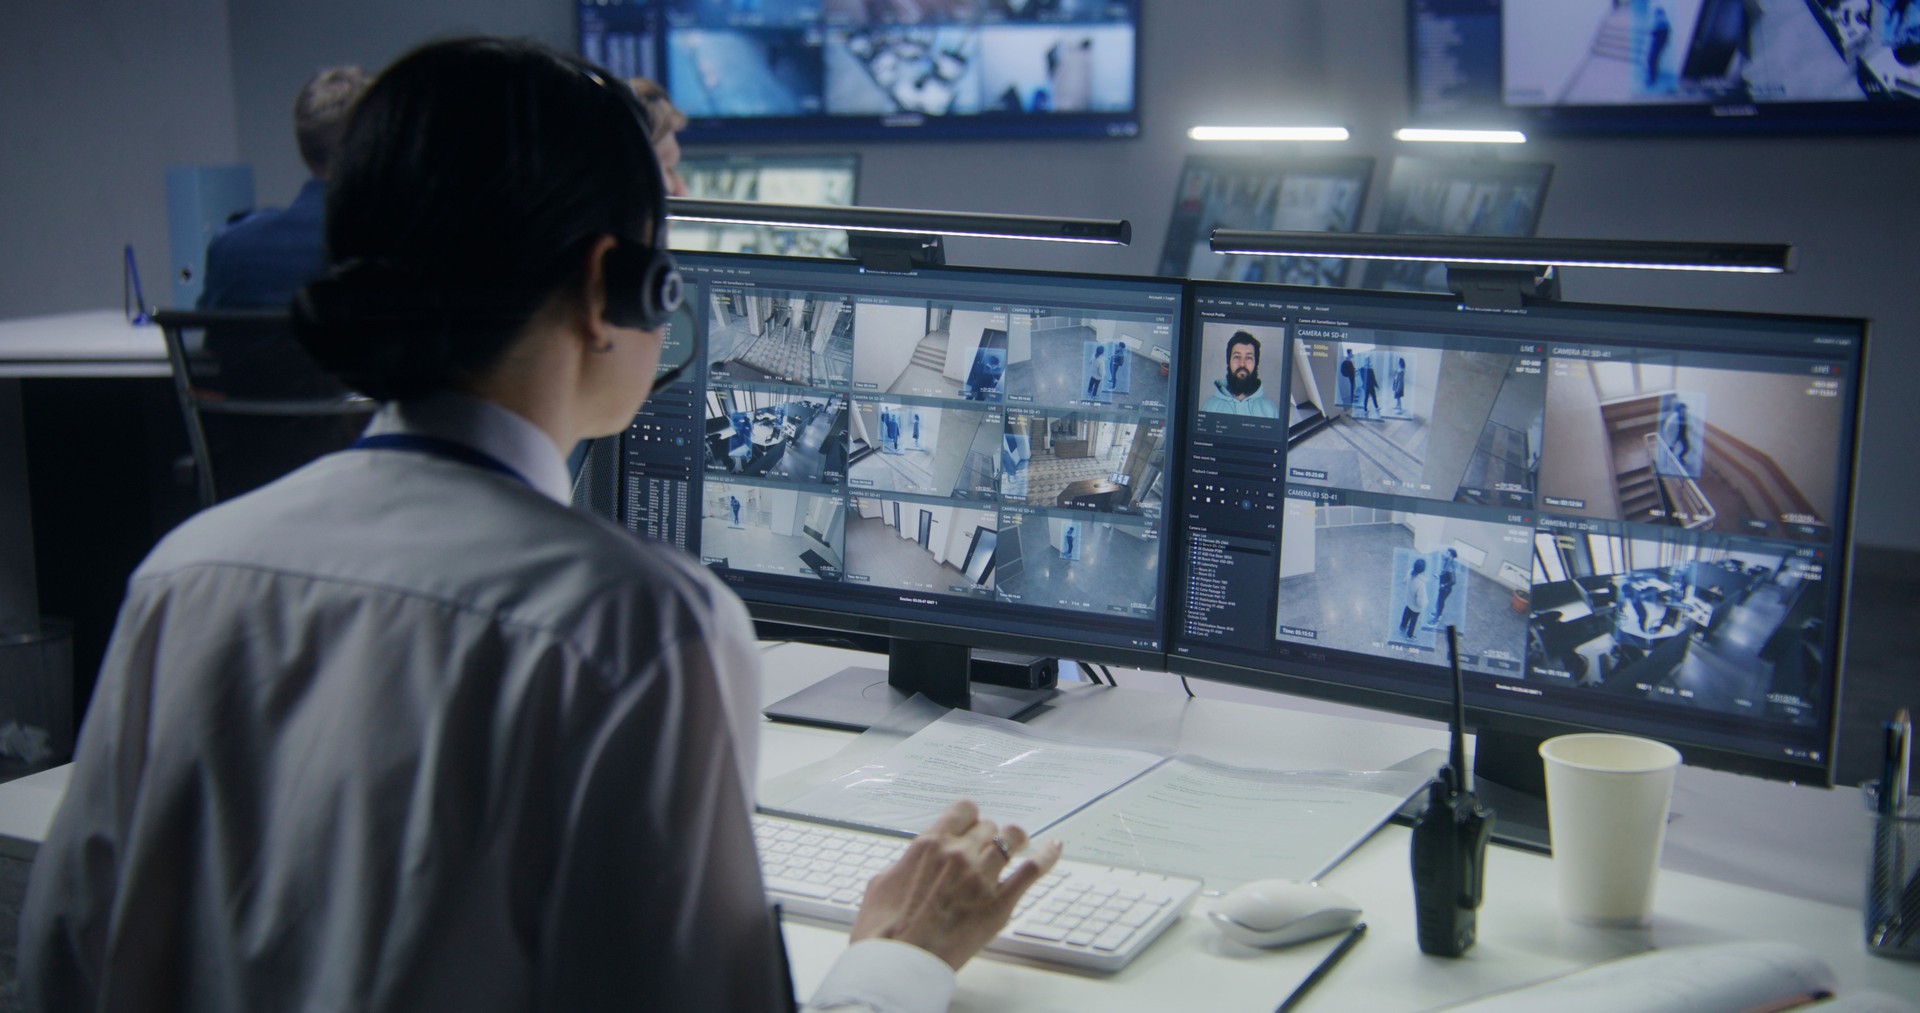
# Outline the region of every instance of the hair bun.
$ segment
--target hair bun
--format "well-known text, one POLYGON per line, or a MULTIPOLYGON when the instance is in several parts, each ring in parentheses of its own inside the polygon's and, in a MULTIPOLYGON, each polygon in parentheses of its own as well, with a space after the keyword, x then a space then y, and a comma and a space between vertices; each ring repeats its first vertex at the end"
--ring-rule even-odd
POLYGON ((352 258, 332 264, 324 275, 302 288, 292 303, 292 332, 314 359, 353 389, 383 401, 424 393, 441 384, 447 371, 449 337, 452 324, 443 301, 432 296, 432 286, 417 269, 382 258, 352 258))

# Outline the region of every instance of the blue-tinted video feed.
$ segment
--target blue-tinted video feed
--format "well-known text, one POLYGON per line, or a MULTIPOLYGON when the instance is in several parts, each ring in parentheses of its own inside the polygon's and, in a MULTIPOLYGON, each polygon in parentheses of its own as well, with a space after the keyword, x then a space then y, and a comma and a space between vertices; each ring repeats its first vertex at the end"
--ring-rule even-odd
POLYGON ((1100 512, 1158 516, 1162 508, 1161 491, 1155 483, 1165 470, 1164 423, 1160 418, 1140 415, 1081 412, 1047 413, 1008 409, 1005 433, 1015 441, 1005 446, 1009 457, 999 485, 1003 501, 1037 507, 1079 508, 1100 512))
POLYGON ((1382 329, 1303 327, 1290 380, 1291 426, 1287 461, 1289 481, 1325 487, 1499 507, 1532 509, 1538 485, 1546 420, 1547 380, 1541 355, 1515 352, 1512 342, 1476 348, 1456 336, 1382 329))
POLYGON ((700 555, 711 566, 777 575, 839 581, 844 569, 846 524, 844 499, 837 494, 814 492, 800 486, 767 484, 747 479, 708 481, 701 486, 700 555))
POLYGON ((1000 519, 994 508, 980 509, 934 499, 917 499, 859 494, 851 499, 847 534, 848 560, 847 582, 877 587, 993 600, 998 572, 1000 519))
POLYGON ((1828 611, 1825 550, 1721 536, 1648 539, 1623 536, 1619 525, 1568 526, 1536 534, 1527 647, 1528 678, 1608 695, 1656 701, 1719 712, 1757 716, 1803 726, 1816 725, 1825 706, 1824 621, 1828 611))
POLYGON ((818 22, 821 15, 821 0, 666 0, 665 5, 669 22, 675 26, 743 27, 803 26, 818 22))
POLYGON ((1126 111, 1135 107, 1134 27, 1130 24, 1073 24, 986 27, 980 31, 982 54, 979 75, 982 110, 1000 113, 1048 114, 1126 111))
POLYGON ((1125 316, 1062 308, 1033 308, 1009 314, 1010 348, 1005 401, 1010 405, 1064 408, 1102 408, 1126 411, 1166 412, 1170 403, 1170 356, 1174 339, 1165 320, 1148 315, 1125 316))
POLYGON ((710 290, 708 325, 708 358, 715 382, 773 382, 822 386, 845 385, 853 368, 854 301, 846 295, 713 286, 710 290))
POLYGON ((1533 528, 1482 519, 1460 512, 1427 512, 1351 503, 1341 496, 1322 499, 1288 498, 1283 512, 1275 636, 1278 641, 1441 665, 1448 663, 1444 629, 1457 627, 1463 668, 1507 676, 1520 676, 1526 643, 1527 617, 1513 602, 1526 599, 1533 528))
POLYGON ((966 137, 1036 136, 1058 131, 1081 135, 1131 136, 1137 133, 1137 4, 1118 0, 579 0, 582 54, 622 75, 659 79, 691 121, 683 133, 686 140, 876 138, 921 134, 966 137))
POLYGON ((857 398, 849 435, 851 466, 846 483, 855 490, 877 490, 986 501, 997 499, 999 481, 997 466, 1003 434, 1003 415, 997 407, 960 404, 948 401, 857 398))
POLYGON ((996 590, 1002 602, 1110 615, 1149 617, 1156 612, 1158 597, 1157 523, 1145 518, 1087 514, 1081 512, 1008 507, 1001 510, 999 577, 996 590))
POLYGON ((738 387, 709 390, 705 423, 705 469, 712 473, 826 486, 839 485, 847 473, 847 401, 842 394, 787 388, 738 387))
POLYGON ((674 30, 668 35, 668 89, 676 106, 690 117, 793 117, 823 112, 821 82, 824 70, 818 29, 699 29, 674 30))
POLYGON ((961 25, 912 25, 864 26, 827 31, 824 69, 827 106, 836 115, 886 116, 904 114, 938 116, 981 112, 980 35, 978 28, 961 25))

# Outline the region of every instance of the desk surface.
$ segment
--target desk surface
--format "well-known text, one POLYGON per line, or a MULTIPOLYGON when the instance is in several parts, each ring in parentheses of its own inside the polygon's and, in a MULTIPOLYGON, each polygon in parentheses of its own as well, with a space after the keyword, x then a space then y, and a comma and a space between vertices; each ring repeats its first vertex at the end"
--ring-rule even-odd
MULTIPOLYGON (((1724 835, 1748 835, 1749 795, 1785 796, 1800 792, 1818 822, 1844 811, 1859 828, 1842 850, 1858 857, 1836 878, 1852 882, 1865 875, 1865 820, 1852 793, 1767 784, 1704 770, 1688 794, 1676 793, 1676 817, 1658 887, 1653 925, 1646 930, 1605 930, 1579 927, 1558 915, 1550 858, 1500 847, 1491 848, 1478 944, 1464 959, 1424 957, 1415 942, 1407 828, 1388 825, 1321 880, 1355 898, 1367 912, 1369 934, 1301 1005, 1301 1010, 1424 1010, 1648 948, 1752 939, 1796 942, 1831 964, 1845 992, 1872 989, 1896 995, 1920 995, 1920 967, 1865 954, 1859 901, 1832 903, 1763 889, 1802 870, 1756 870, 1724 859, 1711 877, 1691 870, 1727 852, 1695 843, 1717 821, 1724 835)), ((1223 941, 1201 918, 1210 901, 1203 897, 1185 918, 1119 975, 1099 977, 1042 969, 999 957, 978 958, 962 970, 954 1010, 1158 1010, 1191 1008, 1202 994, 1208 1010, 1271 1010, 1332 944, 1331 940, 1280 951, 1257 951, 1223 941)), ((1301 768, 1380 769, 1445 742, 1444 730, 1434 724, 1374 719, 1309 701, 1301 709, 1083 686, 1068 691, 1060 706, 1105 706, 1123 694, 1159 699, 1115 712, 1148 724, 1128 731, 1153 738, 1174 726, 1182 745, 1224 760, 1301 768)), ((765 726, 761 759, 763 779, 830 758, 852 738, 845 733, 771 723, 765 726)), ((795 644, 768 648, 766 702, 866 656, 795 644)), ((844 930, 791 921, 786 932, 798 992, 809 994, 845 943, 844 930)), ((1850 864, 1825 853, 1809 858, 1814 863, 1850 864)), ((1195 684, 1205 694, 1222 688, 1195 684)))
POLYGON ((163 337, 157 325, 133 326, 121 310, 98 310, 0 321, 0 377, 164 377, 170 374, 163 337))
MULTIPOLYGON (((1700 770, 1691 790, 1676 789, 1676 813, 1657 888, 1654 922, 1647 930, 1608 930, 1579 927, 1557 915, 1550 859, 1500 847, 1491 848, 1478 945, 1463 959, 1448 960, 1420 955, 1414 936, 1406 828, 1386 826, 1321 881, 1354 897, 1366 909, 1370 933, 1303 1003, 1303 1010, 1419 1010, 1536 980, 1645 948, 1756 939, 1799 943, 1833 966, 1845 992, 1872 989, 1895 995, 1920 995, 1920 965, 1871 957, 1864 951, 1859 900, 1837 903, 1778 892, 1781 882, 1800 884, 1823 875, 1846 883, 1864 876, 1865 822, 1851 793, 1766 784, 1700 770), (1841 823, 1850 812, 1858 834, 1841 833, 1840 850, 1803 848, 1804 869, 1751 868, 1710 843, 1755 835, 1738 821, 1841 823)), ((995 956, 976 959, 961 972, 954 1010, 1132 1011, 1190 1008, 1203 993, 1208 1010, 1271 1010, 1331 944, 1330 940, 1281 951, 1257 951, 1226 942, 1203 923, 1207 898, 1127 969, 1109 977, 1054 971, 995 956)), ((1157 740, 1171 734, 1185 747, 1232 762, 1315 768, 1379 769, 1444 742, 1444 731, 1431 723, 1373 719, 1348 709, 1270 695, 1268 705, 1080 685, 1066 692, 1055 711, 1034 719, 1041 728, 1072 708, 1106 708, 1134 734, 1157 740)), ((0 854, 28 857, 42 836, 67 780, 64 767, 0 785, 0 854)), ((825 729, 765 724, 760 766, 763 780, 832 758, 853 736, 825 729)), ((850 664, 871 663, 871 656, 800 645, 768 646, 766 703, 850 664)), ((845 944, 845 931, 790 919, 786 931, 797 990, 809 995, 845 944)))

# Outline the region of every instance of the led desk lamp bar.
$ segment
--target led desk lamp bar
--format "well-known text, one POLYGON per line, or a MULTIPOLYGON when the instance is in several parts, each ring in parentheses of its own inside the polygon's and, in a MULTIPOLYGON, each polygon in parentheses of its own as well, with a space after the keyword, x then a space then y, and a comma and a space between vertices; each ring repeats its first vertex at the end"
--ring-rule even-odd
POLYGON ((1517 307, 1526 298, 1553 298, 1557 293, 1557 267, 1581 267, 1775 274, 1793 271, 1793 247, 1785 244, 1678 242, 1506 237, 1255 231, 1216 229, 1210 238, 1213 253, 1228 254, 1437 262, 1449 265, 1449 285, 1469 303, 1501 308, 1517 307))
POLYGON ((788 205, 734 200, 675 198, 669 199, 669 220, 725 225, 747 225, 848 230, 852 255, 872 268, 894 269, 944 263, 940 237, 951 236, 1115 245, 1128 245, 1131 240, 1131 226, 1127 220, 1106 220, 830 205, 788 205))

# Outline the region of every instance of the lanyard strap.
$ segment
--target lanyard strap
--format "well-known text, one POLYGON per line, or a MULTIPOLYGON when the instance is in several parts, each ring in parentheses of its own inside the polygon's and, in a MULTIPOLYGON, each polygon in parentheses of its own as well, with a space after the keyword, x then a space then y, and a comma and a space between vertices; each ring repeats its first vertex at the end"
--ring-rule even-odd
POLYGON ((443 438, 411 433, 387 433, 362 436, 349 446, 349 450, 394 450, 418 452, 495 472, 511 478, 531 488, 532 484, 526 477, 497 458, 467 445, 443 438))

